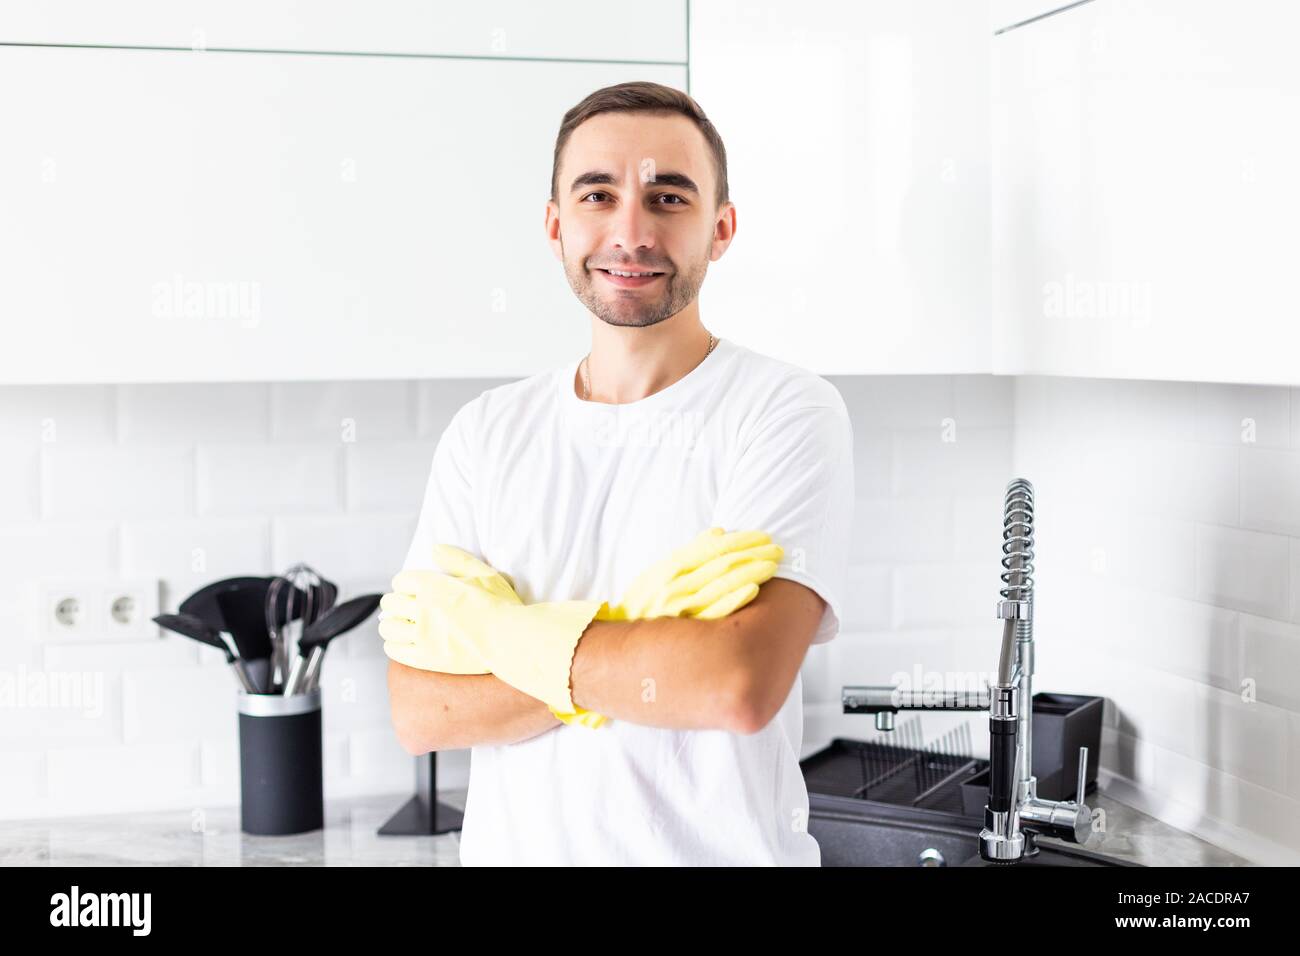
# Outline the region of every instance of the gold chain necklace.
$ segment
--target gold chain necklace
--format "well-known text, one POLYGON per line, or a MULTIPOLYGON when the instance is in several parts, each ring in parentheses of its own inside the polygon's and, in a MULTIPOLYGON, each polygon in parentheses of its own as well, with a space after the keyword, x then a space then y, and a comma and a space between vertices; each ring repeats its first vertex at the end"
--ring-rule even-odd
MULTIPOLYGON (((589 363, 590 352, 583 361, 584 395, 584 401, 590 401, 589 363)), ((719 340, 710 332, 710 340, 708 348, 704 357, 706 359, 713 350, 719 340)))

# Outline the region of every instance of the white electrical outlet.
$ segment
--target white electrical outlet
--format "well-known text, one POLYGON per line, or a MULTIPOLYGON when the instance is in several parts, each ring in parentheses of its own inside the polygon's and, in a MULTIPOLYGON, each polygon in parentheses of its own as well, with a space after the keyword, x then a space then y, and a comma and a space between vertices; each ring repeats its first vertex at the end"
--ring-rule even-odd
POLYGON ((160 581, 156 579, 119 579, 103 584, 98 588, 94 613, 99 619, 103 634, 110 639, 140 640, 160 637, 160 629, 151 619, 160 613, 160 581))
POLYGON ((85 643, 105 641, 143 640, 159 638, 160 630, 151 619, 159 613, 161 582, 156 579, 134 578, 102 578, 98 579, 55 579, 39 581, 37 587, 38 638, 47 643, 85 643))

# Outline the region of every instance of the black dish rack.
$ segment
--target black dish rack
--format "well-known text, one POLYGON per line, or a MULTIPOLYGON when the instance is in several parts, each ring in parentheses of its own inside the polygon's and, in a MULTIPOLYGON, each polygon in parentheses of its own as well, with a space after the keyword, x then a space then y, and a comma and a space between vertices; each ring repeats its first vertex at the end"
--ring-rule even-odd
POLYGON ((933 811, 977 819, 982 817, 986 784, 973 794, 969 782, 987 769, 989 761, 931 748, 898 746, 877 742, 835 738, 827 747, 799 761, 809 793, 933 811), (971 800, 972 795, 978 798, 978 806, 971 800))

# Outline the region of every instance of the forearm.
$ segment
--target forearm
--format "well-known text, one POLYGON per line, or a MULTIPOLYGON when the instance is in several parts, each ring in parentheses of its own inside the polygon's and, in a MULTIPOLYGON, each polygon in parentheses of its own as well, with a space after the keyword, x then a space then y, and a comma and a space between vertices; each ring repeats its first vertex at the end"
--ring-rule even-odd
POLYGON ((652 726, 691 729, 724 729, 739 733, 755 733, 772 719, 786 700, 826 606, 824 600, 804 584, 775 578, 764 584, 758 596, 748 605, 723 618, 712 620, 666 617, 627 622, 592 622, 579 642, 571 670, 571 689, 575 704, 611 717, 652 726))
POLYGON ((593 621, 577 645, 571 670, 571 694, 576 705, 613 718, 651 726, 684 729, 735 729, 745 696, 745 675, 738 666, 737 643, 743 628, 744 610, 714 621, 673 616, 620 622, 593 621))
POLYGON ((415 754, 487 744, 509 744, 527 739, 561 724, 545 704, 518 690, 491 674, 450 674, 419 669, 389 660, 388 677, 392 720, 400 742, 408 752, 415 754))

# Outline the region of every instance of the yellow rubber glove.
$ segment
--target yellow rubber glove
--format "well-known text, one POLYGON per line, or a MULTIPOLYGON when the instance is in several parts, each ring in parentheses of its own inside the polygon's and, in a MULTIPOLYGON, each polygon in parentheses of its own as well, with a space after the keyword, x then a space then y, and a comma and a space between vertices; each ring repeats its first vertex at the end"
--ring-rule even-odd
MULTIPOLYGON (((383 595, 380 604, 379 634, 385 641, 384 651, 389 658, 415 668, 453 674, 489 674, 491 670, 475 644, 464 640, 456 631, 428 629, 417 638, 411 627, 414 623, 402 594, 396 591, 383 595)), ((441 571, 468 583, 503 601, 519 605, 523 604, 513 587, 498 571, 467 552, 449 545, 435 544, 433 560, 441 571)))
POLYGON ((766 533, 759 531, 726 532, 715 526, 703 532, 690 542, 640 574, 632 583, 621 602, 598 615, 598 619, 631 620, 668 616, 686 616, 703 619, 722 618, 753 600, 761 584, 773 577, 784 552, 766 533))
MULTIPOLYGON (((391 659, 416 668, 454 674, 485 674, 491 671, 474 645, 457 639, 453 633, 445 631, 427 635, 436 639, 407 643, 411 640, 410 620, 401 617, 391 608, 402 605, 399 598, 386 595, 381 600, 380 636, 385 639, 385 653, 391 659)), ((443 571, 511 603, 523 604, 511 584, 496 570, 467 552, 449 545, 435 545, 435 561, 443 571)), ((573 712, 565 713, 552 709, 552 714, 565 723, 576 723, 594 730, 606 721, 605 716, 576 706, 573 712)))
MULTIPOLYGON (((575 710, 570 691, 570 670, 576 646, 591 621, 606 604, 599 601, 559 601, 524 605, 506 595, 481 588, 472 582, 435 570, 406 570, 396 575, 392 582, 393 592, 380 599, 386 616, 381 623, 386 653, 404 664, 402 646, 414 648, 417 655, 427 653, 428 647, 447 652, 454 660, 469 660, 472 652, 490 672, 517 689, 547 704, 552 710, 570 714, 575 710)), ((446 546, 435 547, 435 559, 447 560, 439 551, 446 546)))

